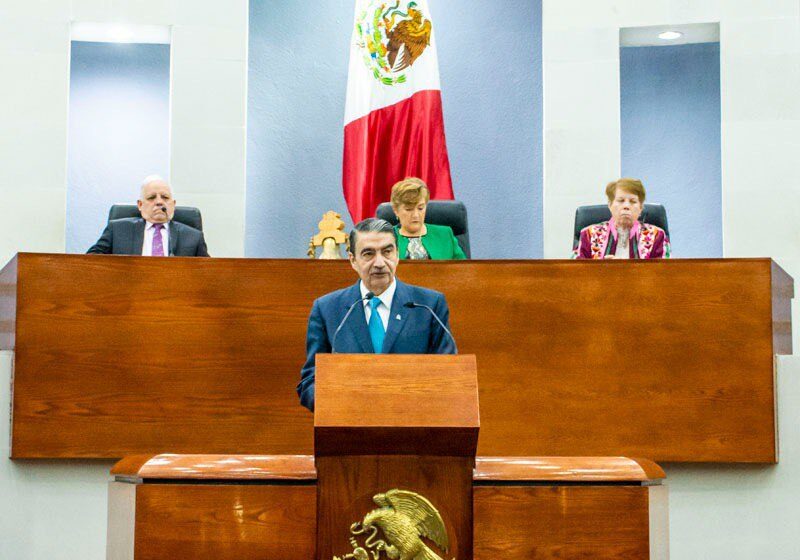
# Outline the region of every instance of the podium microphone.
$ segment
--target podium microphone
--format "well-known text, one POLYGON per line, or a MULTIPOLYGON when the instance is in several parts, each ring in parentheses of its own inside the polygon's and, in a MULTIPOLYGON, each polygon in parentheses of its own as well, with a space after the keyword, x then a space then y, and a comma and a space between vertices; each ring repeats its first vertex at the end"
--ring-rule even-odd
POLYGON ((439 317, 436 313, 430 306, 413 302, 408 302, 404 304, 404 307, 412 309, 415 308, 423 308, 428 310, 432 315, 441 327, 447 334, 453 343, 454 347, 457 353, 457 345, 455 340, 452 334, 439 317))
POLYGON ((335 349, 335 345, 336 339, 338 335, 349 316, 357 305, 361 303, 366 300, 368 301, 375 297, 373 292, 368 292, 365 296, 355 301, 349 308, 347 312, 335 331, 335 332, 332 338, 332 346, 331 353, 336 353, 335 349))

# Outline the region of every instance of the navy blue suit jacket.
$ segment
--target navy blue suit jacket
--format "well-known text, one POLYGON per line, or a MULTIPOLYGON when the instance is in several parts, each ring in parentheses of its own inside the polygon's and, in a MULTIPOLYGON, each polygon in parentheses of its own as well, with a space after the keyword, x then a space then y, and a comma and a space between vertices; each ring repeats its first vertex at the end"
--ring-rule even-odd
MULTIPOLYGON (((457 350, 455 344, 427 310, 423 308, 408 308, 403 306, 408 302, 426 305, 432 308, 449 329, 449 311, 444 295, 435 291, 403 283, 395 279, 397 284, 392 303, 387 330, 382 349, 382 353, 409 354, 455 354, 457 350)), ((307 358, 301 372, 301 381, 296 388, 302 405, 314 411, 315 357, 317 353, 331 353, 333 335, 352 304, 362 297, 358 283, 350 287, 330 293, 314 301, 308 323, 306 347, 307 358)), ((364 304, 355 307, 336 338, 336 353, 374 353, 366 319, 364 304)))

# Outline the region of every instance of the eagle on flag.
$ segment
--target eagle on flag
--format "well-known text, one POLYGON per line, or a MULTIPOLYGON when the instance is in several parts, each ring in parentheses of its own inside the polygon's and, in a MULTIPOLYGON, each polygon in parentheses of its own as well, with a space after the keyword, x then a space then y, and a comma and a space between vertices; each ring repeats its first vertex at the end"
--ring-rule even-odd
POLYGON ((408 13, 404 14, 398 10, 399 0, 394 7, 387 11, 384 21, 387 31, 388 43, 387 47, 389 64, 394 72, 402 71, 412 65, 422 54, 430 44, 432 25, 430 20, 424 19, 422 11, 418 10, 416 2, 409 2, 408 7, 408 13), (406 18, 395 24, 395 19, 398 15, 406 18), (398 56, 401 52, 400 60, 398 62, 398 56))

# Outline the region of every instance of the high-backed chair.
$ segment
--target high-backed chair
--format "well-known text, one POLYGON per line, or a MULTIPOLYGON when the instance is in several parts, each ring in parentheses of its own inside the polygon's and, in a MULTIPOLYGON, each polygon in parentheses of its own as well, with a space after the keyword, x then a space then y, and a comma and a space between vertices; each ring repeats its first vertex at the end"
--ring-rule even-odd
MULTIPOLYGON (((176 206, 175 212, 173 218, 176 221, 202 231, 202 217, 199 209, 194 207, 176 206)), ((116 204, 110 208, 108 221, 124 218, 142 217, 136 205, 116 204)))
MULTIPOLYGON (((590 225, 611 219, 611 212, 607 205, 602 204, 600 205, 591 205, 578 207, 575 217, 573 249, 577 248, 579 241, 581 230, 590 225)), ((669 230, 667 216, 665 207, 660 204, 653 204, 645 203, 642 214, 639 221, 654 225, 664 230, 669 238, 669 230)))
MULTIPOLYGON (((445 225, 451 228, 460 246, 467 258, 471 258, 467 211, 463 202, 447 200, 430 200, 427 206, 425 222, 436 225, 445 225)), ((376 217, 387 221, 396 226, 399 221, 392 208, 390 203, 382 203, 377 207, 376 217)))

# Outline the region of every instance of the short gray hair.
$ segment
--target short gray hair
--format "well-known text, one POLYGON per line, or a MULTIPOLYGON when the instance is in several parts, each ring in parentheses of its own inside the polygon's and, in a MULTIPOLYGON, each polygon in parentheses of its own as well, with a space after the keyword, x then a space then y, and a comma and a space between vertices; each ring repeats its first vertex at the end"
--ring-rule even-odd
MULTIPOLYGON (((366 232, 389 233, 395 236, 394 228, 388 221, 377 218, 367 218, 354 226, 349 235, 350 249, 350 253, 355 255, 355 251, 357 232, 368 233, 366 232)), ((395 237, 395 244, 397 242, 395 237)))
POLYGON ((166 183, 169 187, 174 197, 174 193, 171 186, 168 181, 159 175, 158 174, 149 175, 144 178, 140 186, 140 196, 143 191, 145 187, 154 182, 159 181, 166 183))

